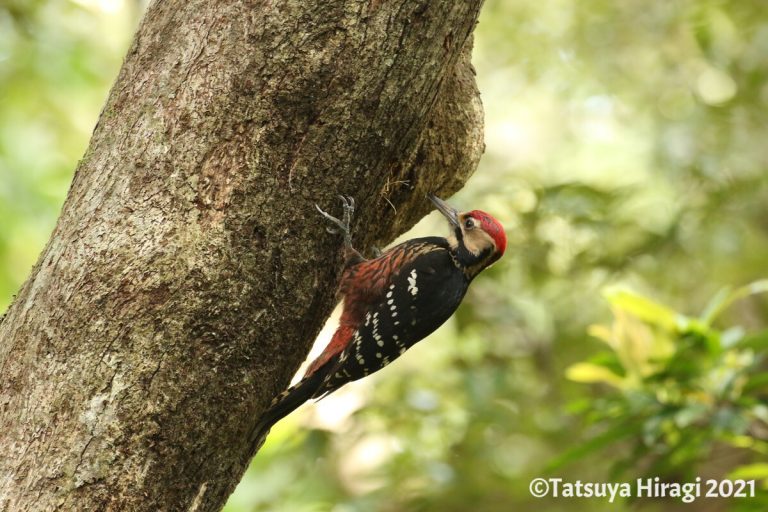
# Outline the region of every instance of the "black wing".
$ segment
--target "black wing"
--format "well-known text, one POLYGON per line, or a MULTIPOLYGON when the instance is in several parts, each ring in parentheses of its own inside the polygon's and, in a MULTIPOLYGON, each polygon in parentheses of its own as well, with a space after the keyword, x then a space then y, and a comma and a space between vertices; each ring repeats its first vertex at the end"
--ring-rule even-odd
POLYGON ((447 245, 435 245, 433 249, 419 254, 412 260, 406 263, 391 279, 380 302, 370 307, 361 326, 356 330, 350 343, 339 355, 333 369, 327 373, 324 383, 314 396, 319 397, 331 392, 348 382, 370 375, 393 361, 413 345, 433 332, 451 316, 462 300, 469 284, 468 279, 455 264, 447 245))

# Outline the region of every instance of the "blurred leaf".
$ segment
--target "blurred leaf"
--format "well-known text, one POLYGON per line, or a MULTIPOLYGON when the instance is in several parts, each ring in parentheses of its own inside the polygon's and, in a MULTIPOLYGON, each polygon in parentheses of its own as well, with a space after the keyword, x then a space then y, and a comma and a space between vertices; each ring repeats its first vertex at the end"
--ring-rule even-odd
POLYGON ((710 408, 703 404, 699 403, 695 403, 683 408, 676 412, 674 418, 675 424, 680 428, 685 428, 698 421, 703 419, 708 415, 710 408))
POLYGON ((727 288, 722 289, 707 305, 701 316, 701 321, 709 326, 721 313, 735 302, 749 296, 768 292, 768 279, 764 279, 756 281, 732 291, 727 288))
POLYGON ((635 422, 630 422, 625 421, 612 427, 600 434, 568 450, 564 453, 554 458, 545 468, 545 473, 550 473, 578 460, 593 452, 603 449, 625 438, 635 435, 639 428, 639 424, 635 422))
POLYGON ((758 373, 750 376, 744 385, 743 389, 743 393, 748 394, 755 393, 761 391, 768 392, 768 372, 764 372, 762 373, 758 373))
POLYGON ((728 479, 743 479, 747 480, 751 479, 762 480, 768 480, 768 463, 756 463, 747 465, 741 466, 732 471, 728 475, 728 479))
POLYGON ((748 348, 763 351, 768 350, 768 330, 764 330, 756 333, 746 335, 740 339, 737 345, 740 348, 748 348))
POLYGON ((602 325, 590 325, 588 331, 589 335, 607 343, 610 345, 612 341, 613 334, 609 326, 602 325))
POLYGON ((611 305, 622 310, 632 314, 641 320, 660 327, 668 331, 675 331, 679 326, 688 326, 688 320, 684 316, 679 314, 667 307, 657 303, 647 298, 623 288, 607 288, 604 292, 605 297, 611 305))
POLYGON ((607 368, 603 366, 585 362, 572 365, 566 369, 566 377, 576 382, 587 383, 602 383, 609 384, 616 387, 621 387, 623 383, 623 378, 617 375, 607 368))

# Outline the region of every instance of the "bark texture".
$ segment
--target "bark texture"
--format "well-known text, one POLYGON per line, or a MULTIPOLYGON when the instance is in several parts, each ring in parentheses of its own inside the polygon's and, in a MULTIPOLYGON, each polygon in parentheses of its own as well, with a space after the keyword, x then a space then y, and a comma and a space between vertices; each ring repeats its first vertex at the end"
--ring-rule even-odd
POLYGON ((34 270, 0 324, 0 511, 42 510, 219 510, 253 456, 246 436, 268 402, 288 383, 333 307, 341 238, 327 233, 312 204, 339 213, 338 192, 357 198, 356 243, 362 249, 392 240, 430 209, 424 193, 453 194, 475 169, 482 150, 482 112, 470 62, 471 36, 482 0, 261 0, 155 0, 148 9, 74 178, 59 221, 34 270))

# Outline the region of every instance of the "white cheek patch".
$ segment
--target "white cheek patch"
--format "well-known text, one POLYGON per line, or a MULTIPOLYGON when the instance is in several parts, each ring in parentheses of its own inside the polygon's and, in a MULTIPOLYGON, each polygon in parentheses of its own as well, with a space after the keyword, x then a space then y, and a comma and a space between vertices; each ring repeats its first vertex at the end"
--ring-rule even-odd
POLYGON ((464 240, 465 246, 469 252, 476 256, 480 254, 484 248, 490 247, 494 247, 495 243, 489 235, 483 231, 474 230, 464 236, 464 240))
POLYGON ((414 296, 418 294, 418 288, 416 284, 417 272, 414 268, 410 273, 407 279, 409 284, 407 290, 409 292, 414 296))

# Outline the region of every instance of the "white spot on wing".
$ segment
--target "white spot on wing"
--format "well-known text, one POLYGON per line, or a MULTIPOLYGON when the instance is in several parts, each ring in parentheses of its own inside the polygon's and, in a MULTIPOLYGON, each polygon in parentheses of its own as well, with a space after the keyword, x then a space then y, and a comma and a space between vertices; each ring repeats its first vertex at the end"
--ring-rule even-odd
POLYGON ((417 295, 418 291, 418 287, 416 285, 417 272, 414 268, 410 273, 407 279, 409 284, 407 289, 413 296, 417 295))

